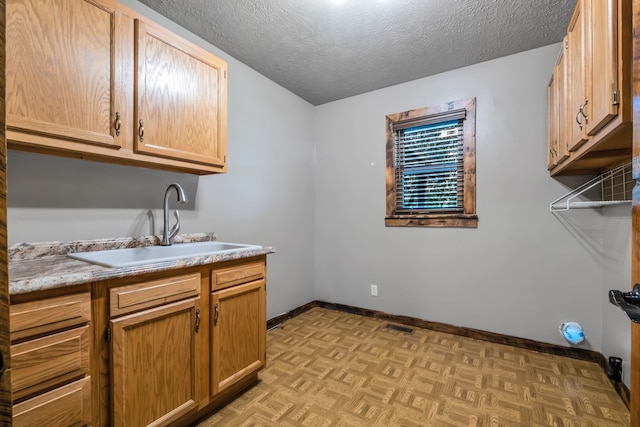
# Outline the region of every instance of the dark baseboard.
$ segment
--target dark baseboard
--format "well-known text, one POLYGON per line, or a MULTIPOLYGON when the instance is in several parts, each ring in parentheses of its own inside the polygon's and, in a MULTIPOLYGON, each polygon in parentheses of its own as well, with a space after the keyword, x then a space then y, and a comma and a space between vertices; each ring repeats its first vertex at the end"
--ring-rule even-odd
MULTIPOLYGON (((456 326, 444 323, 429 321, 409 316, 395 315, 379 311, 335 303, 324 302, 315 300, 268 320, 266 329, 271 329, 279 324, 315 307, 320 307, 338 311, 350 313, 406 325, 489 342, 507 345, 519 348, 592 362, 600 365, 606 374, 609 369, 608 362, 604 355, 596 351, 572 347, 567 347, 538 341, 470 328, 456 326)), ((628 408, 630 404, 630 391, 624 383, 610 379, 612 385, 628 408)))
POLYGON ((279 315, 271 319, 267 320, 267 330, 271 329, 282 323, 303 313, 314 307, 318 307, 317 301, 312 301, 294 309, 290 311, 279 315))

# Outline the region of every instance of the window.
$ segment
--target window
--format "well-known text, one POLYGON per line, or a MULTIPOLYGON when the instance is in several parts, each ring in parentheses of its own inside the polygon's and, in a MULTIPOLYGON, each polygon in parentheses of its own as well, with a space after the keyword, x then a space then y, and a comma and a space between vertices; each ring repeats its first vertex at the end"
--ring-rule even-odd
POLYGON ((386 226, 473 227, 477 227, 478 220, 475 209, 475 98, 446 103, 436 107, 427 107, 386 116, 387 190, 387 209, 385 221, 386 226))

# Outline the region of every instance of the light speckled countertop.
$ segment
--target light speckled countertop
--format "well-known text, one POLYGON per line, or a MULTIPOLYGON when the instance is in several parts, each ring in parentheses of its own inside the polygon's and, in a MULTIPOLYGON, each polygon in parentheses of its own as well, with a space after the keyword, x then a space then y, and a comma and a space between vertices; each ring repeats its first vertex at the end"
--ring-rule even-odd
MULTIPOLYGON (((110 279, 120 278, 176 269, 204 265, 218 262, 274 253, 274 249, 270 247, 255 247, 239 249, 207 256, 194 257, 143 265, 118 268, 105 267, 67 257, 67 253, 117 249, 158 245, 161 239, 155 235, 145 237, 56 242, 22 243, 9 246, 9 294, 14 295, 81 284, 110 279)), ((216 233, 193 233, 178 235, 173 244, 210 241, 216 240, 216 233)))

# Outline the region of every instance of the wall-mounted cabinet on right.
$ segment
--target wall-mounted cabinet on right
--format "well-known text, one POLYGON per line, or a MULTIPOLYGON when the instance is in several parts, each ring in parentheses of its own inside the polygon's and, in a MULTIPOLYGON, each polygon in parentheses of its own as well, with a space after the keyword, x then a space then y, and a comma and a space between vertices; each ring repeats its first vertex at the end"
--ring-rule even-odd
POLYGON ((632 139, 631 127, 632 117, 631 90, 631 0, 578 0, 567 31, 548 91, 549 110, 548 121, 548 168, 551 175, 589 174, 601 172, 630 159, 632 139))
POLYGON ((568 141, 567 134, 568 123, 566 119, 567 111, 565 107, 567 103, 567 63, 565 51, 568 44, 566 36, 563 41, 563 45, 554 68, 553 74, 548 86, 548 161, 548 168, 550 169, 554 167, 559 163, 564 161, 569 155, 568 141))

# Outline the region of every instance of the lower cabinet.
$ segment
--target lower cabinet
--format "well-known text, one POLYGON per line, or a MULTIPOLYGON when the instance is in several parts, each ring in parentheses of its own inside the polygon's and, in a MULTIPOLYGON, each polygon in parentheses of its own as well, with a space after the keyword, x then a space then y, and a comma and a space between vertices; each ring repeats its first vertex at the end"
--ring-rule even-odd
POLYGON ((104 311, 103 325, 98 324, 96 331, 107 330, 106 339, 96 341, 102 353, 102 369, 108 373, 94 388, 102 402, 93 424, 133 427, 144 426, 189 425, 221 405, 257 380, 257 373, 266 366, 266 256, 260 256, 151 275, 148 279, 129 278, 94 284, 94 311, 104 311))
POLYGON ((214 396, 234 385, 248 376, 258 372, 265 366, 266 350, 265 280, 261 279, 249 283, 235 286, 212 293, 212 332, 211 373, 212 391, 214 396))
POLYGON ((199 306, 200 274, 189 274, 142 282, 110 289, 111 303, 111 316, 155 302, 156 306, 112 319, 108 322, 111 333, 110 347, 111 395, 113 425, 130 427, 166 425, 188 414, 196 411, 198 407, 198 366, 199 348, 197 336, 200 328, 200 310, 199 306), (178 299, 186 296, 190 298, 164 304, 168 300, 178 299))
POLYGON ((59 296, 59 290, 18 298, 19 302, 11 305, 13 424, 17 426, 144 426, 189 425, 225 403, 258 379, 257 374, 266 364, 266 255, 244 259, 93 283, 72 294, 59 296))
POLYGON ((13 426, 44 426, 53 427, 90 425, 92 417, 91 408, 90 343, 91 301, 88 291, 69 295, 52 297, 11 305, 10 309, 12 380, 13 426))
POLYGON ((165 425, 197 409, 197 360, 198 298, 193 298, 188 300, 170 304, 130 315, 111 321, 112 333, 111 347, 112 351, 112 383, 113 425, 131 427, 153 425, 165 425))

